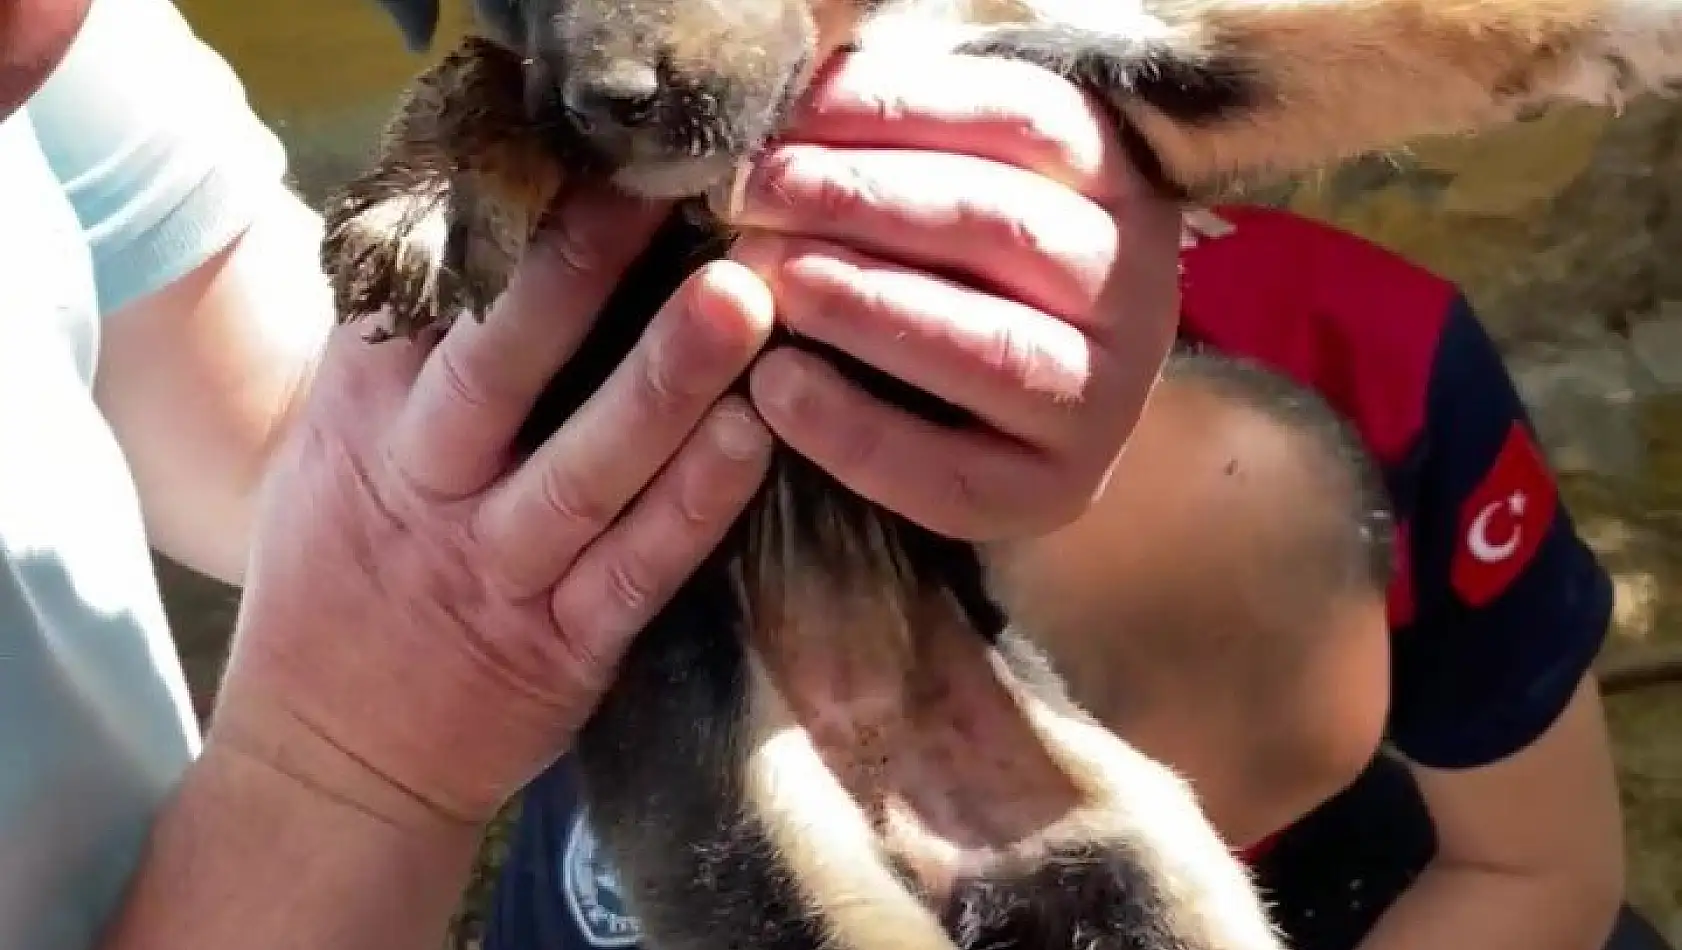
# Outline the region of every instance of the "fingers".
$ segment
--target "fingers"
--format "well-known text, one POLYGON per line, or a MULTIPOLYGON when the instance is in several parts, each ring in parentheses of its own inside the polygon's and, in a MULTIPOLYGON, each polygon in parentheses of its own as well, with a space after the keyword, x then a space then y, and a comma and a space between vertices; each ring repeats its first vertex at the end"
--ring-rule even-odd
POLYGON ((958 55, 919 57, 916 70, 907 70, 901 57, 863 52, 843 56, 804 99, 784 140, 853 148, 899 148, 964 154, 1037 172, 1107 205, 1150 190, 1130 164, 1113 131, 1113 119, 1075 85, 1042 68, 1022 62, 958 55))
POLYGON ((1044 454, 986 430, 943 428, 876 400, 847 381, 821 359, 790 347, 767 352, 750 374, 750 393, 769 429, 792 449, 807 457, 853 491, 939 534, 978 541, 1035 532, 1064 520, 1087 502, 1062 475, 1064 470, 1044 454), (1026 495, 1057 501, 1036 507, 1032 523, 1020 519, 1018 499, 1026 495))
POLYGON ((445 498, 460 498, 483 488, 506 467, 510 443, 544 387, 588 334, 596 314, 668 209, 662 204, 636 201, 604 192, 584 192, 563 205, 550 225, 534 239, 506 290, 483 320, 458 319, 422 366, 411 395, 390 437, 393 460, 417 486, 445 498))
POLYGON ((757 164, 744 195, 744 205, 734 224, 827 239, 920 267, 962 275, 1032 307, 1072 320, 1090 312, 1116 254, 1117 230, 1105 208, 1040 174, 991 161, 926 151, 845 149, 789 144, 774 150, 757 164))
POLYGON ((782 320, 796 330, 973 412, 987 428, 952 432, 869 398, 826 363, 792 350, 768 353, 750 379, 755 406, 778 437, 861 494, 941 532, 980 541, 1050 529, 1083 510, 1134 426, 1176 330, 1178 305, 1179 210, 1140 180, 1117 145, 1113 122, 1071 84, 1038 67, 963 56, 936 57, 912 76, 897 62, 864 54, 848 58, 809 96, 790 135, 756 164, 736 222, 749 230, 734 252, 774 283, 782 320))
POLYGON ((551 586, 585 547, 604 531, 668 461, 729 386, 740 378, 770 333, 774 308, 768 288, 750 271, 726 260, 703 267, 684 284, 653 322, 627 359, 587 403, 540 447, 533 457, 488 495, 478 515, 475 532, 496 555, 501 571, 516 588, 531 593, 551 586))
POLYGON ((713 408, 699 430, 619 524, 589 547, 554 591, 550 604, 558 627, 586 669, 600 669, 614 662, 632 635, 647 624, 717 544, 759 487, 768 469, 773 444, 771 436, 742 398, 728 397, 713 408))
POLYGON ((756 234, 744 238, 733 254, 768 278, 778 300, 780 321, 798 334, 831 345, 892 376, 915 381, 917 386, 975 414, 984 422, 1025 443, 1052 449, 1080 436, 1082 415, 1105 403, 1093 389, 1106 379, 1098 363, 1109 356, 1074 326, 1012 300, 987 294, 957 283, 830 244, 756 234))

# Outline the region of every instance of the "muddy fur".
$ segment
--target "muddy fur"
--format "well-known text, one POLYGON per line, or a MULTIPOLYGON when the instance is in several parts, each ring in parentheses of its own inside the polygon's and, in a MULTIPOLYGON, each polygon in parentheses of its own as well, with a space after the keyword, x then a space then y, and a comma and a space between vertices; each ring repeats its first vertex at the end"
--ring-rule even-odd
MULTIPOLYGON (((1076 709, 1039 651, 1004 620, 1030 611, 1032 593, 989 584, 976 552, 863 501, 791 452, 778 451, 766 486, 719 549, 631 647, 618 681, 578 739, 577 760, 590 813, 654 950, 953 950, 1108 948, 1135 950, 1280 950, 1248 877, 1205 820, 1188 787, 1076 709)), ((636 195, 689 198, 630 272, 580 353, 543 396, 521 439, 529 451, 580 405, 624 358, 660 305, 697 264, 724 251, 728 238, 695 198, 715 189, 776 130, 817 67, 844 46, 939 48, 1029 60, 1077 80, 1115 110, 1122 139, 1161 188, 1190 198, 1234 182, 1308 170, 1426 134, 1476 129, 1561 98, 1610 103, 1665 84, 1676 70, 1682 0, 1201 0, 1141 7, 1124 0, 478 0, 479 30, 408 87, 370 168, 330 202, 323 254, 342 320, 369 318, 371 339, 410 334, 465 312, 482 318, 547 207, 573 182, 603 178, 636 195)), ((876 394, 943 423, 964 424, 964 414, 830 350, 823 353, 876 394)), ((438 14, 435 1, 385 0, 413 48, 430 45, 438 14)))

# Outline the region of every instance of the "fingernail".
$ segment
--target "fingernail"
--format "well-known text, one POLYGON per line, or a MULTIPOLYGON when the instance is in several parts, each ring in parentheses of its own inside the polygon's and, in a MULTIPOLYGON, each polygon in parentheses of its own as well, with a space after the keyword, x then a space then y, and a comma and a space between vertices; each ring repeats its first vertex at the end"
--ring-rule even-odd
POLYGON ((758 456, 766 442, 767 436, 762 426, 745 410, 737 408, 727 408, 718 413, 713 430, 714 439, 721 451, 729 458, 736 461, 748 461, 758 456))

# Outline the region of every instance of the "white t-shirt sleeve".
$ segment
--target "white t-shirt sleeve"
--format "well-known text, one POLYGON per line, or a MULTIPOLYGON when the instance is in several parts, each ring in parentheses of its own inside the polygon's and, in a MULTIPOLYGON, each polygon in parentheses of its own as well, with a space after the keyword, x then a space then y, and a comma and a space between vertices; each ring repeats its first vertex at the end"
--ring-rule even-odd
POLYGON ((93 260, 101 314, 106 314, 179 278, 228 245, 249 225, 257 208, 285 189, 286 157, 280 141, 250 108, 242 85, 222 57, 196 36, 171 0, 94 0, 86 21, 65 59, 26 107, 41 148, 65 190, 84 229, 93 260))

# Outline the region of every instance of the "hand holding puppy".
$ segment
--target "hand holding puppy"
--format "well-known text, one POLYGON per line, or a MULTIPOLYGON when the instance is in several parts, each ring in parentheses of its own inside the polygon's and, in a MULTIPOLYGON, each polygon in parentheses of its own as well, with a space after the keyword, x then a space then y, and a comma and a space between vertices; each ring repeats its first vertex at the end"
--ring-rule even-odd
POLYGON ((868 397, 816 357, 785 346, 765 354, 751 375, 753 402, 777 436, 870 499, 941 533, 984 541, 1045 532, 1084 512, 1136 422, 1178 325, 1179 208, 1153 191, 1128 164, 1109 117, 1071 83, 1024 63, 956 55, 930 56, 911 71, 893 59, 856 53, 841 59, 809 95, 790 130, 747 177, 736 224, 749 230, 732 254, 764 276, 776 294, 779 320, 800 334, 827 344, 972 412, 982 424, 967 430, 943 430, 868 397))

